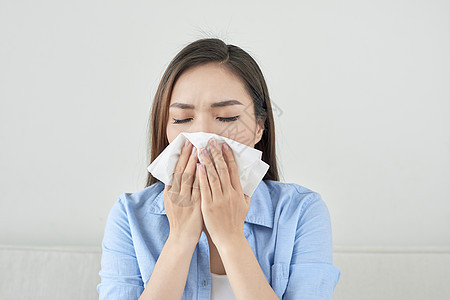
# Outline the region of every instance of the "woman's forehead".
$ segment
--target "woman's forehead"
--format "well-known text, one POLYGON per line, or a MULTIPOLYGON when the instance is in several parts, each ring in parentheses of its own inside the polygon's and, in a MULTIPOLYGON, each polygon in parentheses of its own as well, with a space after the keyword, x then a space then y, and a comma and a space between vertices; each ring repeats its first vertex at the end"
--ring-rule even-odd
POLYGON ((248 105, 252 100, 246 89, 244 84, 241 79, 229 71, 222 67, 200 66, 192 70, 188 70, 180 76, 176 82, 172 92, 170 104, 180 103, 189 104, 197 107, 202 106, 214 109, 234 105, 248 105))

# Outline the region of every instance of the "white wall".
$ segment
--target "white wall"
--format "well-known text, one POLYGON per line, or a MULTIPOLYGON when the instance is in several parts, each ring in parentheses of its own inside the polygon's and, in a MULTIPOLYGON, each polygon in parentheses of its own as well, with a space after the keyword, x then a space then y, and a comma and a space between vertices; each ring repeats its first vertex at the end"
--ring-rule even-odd
POLYGON ((281 5, 271 1, 238 1, 174 3, 159 1, 4 1, 0 2, 0 144, 0 183, 2 208, 0 212, 0 243, 11 245, 70 245, 100 247, 107 215, 120 193, 143 190, 146 180, 146 127, 153 96, 162 74, 172 57, 188 43, 202 37, 219 37, 246 50, 257 60, 265 75, 273 103, 281 110, 276 117, 278 157, 284 182, 297 183, 320 193, 327 204, 332 216, 334 243, 337 248, 372 247, 450 247, 450 122, 448 116, 450 112, 450 1, 286 1, 281 5))

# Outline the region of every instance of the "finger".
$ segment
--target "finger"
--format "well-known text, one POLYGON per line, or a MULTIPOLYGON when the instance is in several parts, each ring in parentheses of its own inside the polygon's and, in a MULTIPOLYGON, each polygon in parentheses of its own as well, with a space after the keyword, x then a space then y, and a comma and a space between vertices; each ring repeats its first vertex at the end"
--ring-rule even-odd
POLYGON ((199 173, 198 167, 199 163, 196 163, 196 168, 195 177, 192 188, 191 198, 194 203, 195 203, 199 200, 200 200, 201 195, 200 192, 199 173))
POLYGON ((182 175, 181 182, 180 195, 186 195, 190 199, 191 192, 194 179, 194 177, 196 169, 197 155, 196 148, 192 146, 192 149, 191 154, 189 157, 188 162, 184 171, 182 175))
MULTIPOLYGON (((217 144, 217 140, 216 142, 216 146, 211 143, 210 142, 210 147, 211 151, 215 164, 216 170, 218 174, 218 176, 224 195, 228 193, 228 190, 224 187, 232 187, 230 180, 230 175, 228 171, 228 167, 226 162, 224 159, 222 151, 222 145, 217 144)), ((213 140, 212 138, 211 141, 213 140)))
POLYGON ((186 166, 187 162, 189 158, 192 145, 188 140, 186 140, 187 144, 188 145, 185 144, 182 149, 181 153, 173 173, 172 187, 171 190, 176 193, 179 193, 182 175, 186 166))
POLYGON ((246 202, 249 207, 251 202, 251 197, 245 194, 244 193, 244 197, 246 202))
POLYGON ((222 195, 222 189, 218 175, 216 170, 206 149, 207 148, 203 148, 201 152, 203 163, 202 165, 205 167, 206 172, 205 176, 207 177, 209 184, 209 186, 211 190, 212 198, 216 198, 222 195))
POLYGON ((224 157, 226 161, 228 168, 229 174, 230 176, 231 184, 236 191, 242 192, 242 188, 240 180, 240 176, 238 170, 238 166, 237 166, 233 151, 232 150, 225 142, 222 146, 223 148, 224 157))
POLYGON ((207 176, 205 171, 206 171, 203 165, 202 164, 198 164, 199 181, 200 185, 200 191, 202 203, 203 202, 207 204, 211 203, 211 199, 212 197, 210 188, 207 176))

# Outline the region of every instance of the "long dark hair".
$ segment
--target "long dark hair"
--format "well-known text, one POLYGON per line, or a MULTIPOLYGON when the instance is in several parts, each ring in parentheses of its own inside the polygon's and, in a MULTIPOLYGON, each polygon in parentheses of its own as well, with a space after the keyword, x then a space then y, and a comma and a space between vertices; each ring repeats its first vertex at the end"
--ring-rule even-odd
MULTIPOLYGON (((242 79, 250 96, 253 100, 256 121, 264 123, 264 130, 261 139, 254 147, 262 152, 262 160, 270 166, 263 179, 279 181, 279 177, 276 157, 275 136, 274 122, 270 98, 264 77, 259 67, 253 58, 246 52, 237 46, 225 44, 222 40, 215 38, 205 38, 193 42, 184 47, 174 58, 170 63, 162 77, 154 98, 148 129, 148 148, 147 153, 151 154, 151 163, 169 144, 166 134, 171 94, 175 83, 178 77, 189 68, 195 66, 215 62, 219 63, 227 68, 236 75, 242 79)), ((148 172, 147 187, 159 181, 148 172)))

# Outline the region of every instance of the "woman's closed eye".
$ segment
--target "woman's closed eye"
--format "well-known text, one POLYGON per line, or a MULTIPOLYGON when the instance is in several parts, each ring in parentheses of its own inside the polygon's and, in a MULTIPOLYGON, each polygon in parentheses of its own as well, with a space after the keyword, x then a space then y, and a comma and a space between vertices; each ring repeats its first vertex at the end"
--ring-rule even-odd
MULTIPOLYGON (((229 117, 230 118, 217 117, 218 120, 222 122, 229 122, 236 121, 239 117, 241 115, 237 115, 239 116, 229 117)), ((174 122, 173 124, 179 124, 189 122, 192 118, 185 119, 181 120, 176 120, 178 119, 173 118, 174 122)))

